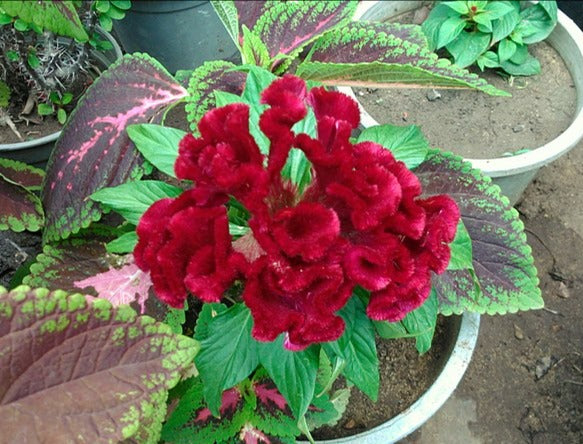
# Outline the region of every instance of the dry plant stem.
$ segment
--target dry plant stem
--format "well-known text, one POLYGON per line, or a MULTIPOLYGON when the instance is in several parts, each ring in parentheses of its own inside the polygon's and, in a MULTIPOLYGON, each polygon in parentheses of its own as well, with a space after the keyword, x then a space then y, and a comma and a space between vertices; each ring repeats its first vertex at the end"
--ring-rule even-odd
POLYGON ((0 109, 0 125, 7 125, 13 133, 17 136, 19 140, 24 141, 24 139, 17 129, 15 125, 9 115, 2 109, 0 109))

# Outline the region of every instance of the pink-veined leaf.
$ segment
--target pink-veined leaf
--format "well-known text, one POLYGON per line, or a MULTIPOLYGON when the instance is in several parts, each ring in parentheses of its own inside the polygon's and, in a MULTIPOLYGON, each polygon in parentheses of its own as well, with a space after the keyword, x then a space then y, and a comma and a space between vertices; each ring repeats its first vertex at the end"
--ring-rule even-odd
POLYGON ((190 368, 198 347, 197 340, 174 334, 169 327, 146 316, 139 316, 128 306, 113 307, 110 302, 83 295, 43 289, 34 290, 23 286, 8 293, 0 288, 0 426, 2 443, 63 442, 78 442, 81 436, 84 442, 120 442, 134 437, 144 443, 158 443, 162 422, 165 418, 167 393, 190 368))
POLYGON ((447 59, 441 59, 429 49, 427 42, 419 26, 394 23, 351 22, 347 25, 334 28, 316 41, 306 59, 298 66, 296 74, 305 79, 319 81, 327 84, 357 86, 410 86, 475 88, 492 95, 510 95, 505 92, 497 89, 475 74, 451 64, 447 59))
POLYGON ((125 304, 129 304, 136 301, 140 307, 140 313, 144 313, 146 309, 145 304, 152 284, 149 273, 142 272, 133 261, 130 261, 120 268, 112 267, 106 271, 79 281, 73 282, 74 286, 82 290, 87 287, 92 287, 99 295, 99 296, 108 300, 115 306, 125 304))
POLYGON ((280 54, 296 56, 303 47, 327 31, 345 23, 349 21, 354 13, 357 2, 353 1, 310 1, 288 2, 272 1, 264 2, 251 2, 256 4, 250 7, 249 2, 245 1, 234 1, 238 13, 239 27, 239 39, 241 47, 243 46, 243 34, 242 25, 246 26, 261 39, 267 48, 270 57, 273 58, 280 54))
POLYGON ((140 271, 133 263, 132 255, 123 256, 107 253, 105 245, 108 239, 100 238, 96 236, 92 239, 68 239, 55 246, 51 245, 45 245, 42 252, 31 266, 29 275, 25 277, 24 283, 33 287, 43 287, 53 290, 60 289, 73 292, 82 292, 110 300, 114 305, 125 304, 131 305, 135 310, 148 315, 160 321, 166 321, 171 309, 156 297, 148 274, 140 271))
POLYGON ((186 96, 187 92, 158 62, 144 54, 127 55, 103 73, 88 90, 76 107, 56 144, 47 168, 47 174, 42 194, 42 199, 46 214, 45 241, 52 241, 68 237, 101 217, 101 210, 98 204, 87 198, 100 188, 115 186, 130 180, 139 178, 143 172, 141 165, 143 160, 126 133, 127 125, 139 123, 147 123, 163 109, 186 96))

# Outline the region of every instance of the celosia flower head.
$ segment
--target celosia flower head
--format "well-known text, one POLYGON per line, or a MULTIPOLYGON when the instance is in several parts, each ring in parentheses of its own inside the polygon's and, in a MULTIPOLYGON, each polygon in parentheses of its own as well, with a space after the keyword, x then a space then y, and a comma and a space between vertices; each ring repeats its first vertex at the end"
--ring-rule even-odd
POLYGON ((357 103, 346 95, 317 88, 307 91, 304 80, 288 75, 273 82, 262 94, 262 102, 269 106, 260 117, 259 126, 270 142, 269 156, 262 155, 249 129, 249 107, 244 104, 233 104, 209 111, 199 123, 200 137, 186 136, 181 142, 175 169, 179 178, 194 181, 193 188, 177 198, 160 200, 145 213, 138 227, 139 242, 135 250, 136 262, 143 270, 150 270, 157 296, 172 306, 181 307, 189 292, 206 302, 218 301, 225 290, 238 278, 244 282, 242 298, 251 311, 254 323, 252 333, 258 341, 271 341, 284 333, 286 348, 300 350, 313 343, 337 340, 344 331, 344 321, 336 314, 348 301, 357 285, 371 293, 366 312, 371 319, 397 321, 424 303, 431 289, 431 273, 441 273, 446 269, 450 255, 449 243, 453 240, 460 215, 456 203, 448 195, 421 197, 422 189, 417 177, 388 150, 373 142, 351 143, 350 135, 360 122, 357 103), (312 182, 302 193, 280 174, 292 147, 302 150, 312 165, 312 182), (230 197, 237 199, 250 213, 250 232, 235 241, 229 236, 226 203, 230 197), (306 116, 308 107, 312 107, 317 121, 317 137, 294 133, 292 127, 306 116))

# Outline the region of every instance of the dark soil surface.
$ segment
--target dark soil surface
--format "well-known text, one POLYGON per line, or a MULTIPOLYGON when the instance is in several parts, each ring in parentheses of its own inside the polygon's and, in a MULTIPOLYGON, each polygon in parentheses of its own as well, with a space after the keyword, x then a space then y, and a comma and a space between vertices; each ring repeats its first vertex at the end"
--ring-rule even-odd
POLYGON ((357 97, 369 114, 379 122, 401 125, 415 124, 420 126, 423 133, 432 146, 455 152, 467 158, 491 158, 524 149, 534 149, 552 140, 564 131, 571 123, 575 108, 575 87, 563 60, 551 46, 543 42, 530 47, 533 55, 539 59, 543 68, 540 75, 510 79, 504 78, 492 71, 478 74, 493 85, 512 94, 512 98, 491 96, 473 90, 447 89, 380 89, 360 88, 355 90, 357 97))

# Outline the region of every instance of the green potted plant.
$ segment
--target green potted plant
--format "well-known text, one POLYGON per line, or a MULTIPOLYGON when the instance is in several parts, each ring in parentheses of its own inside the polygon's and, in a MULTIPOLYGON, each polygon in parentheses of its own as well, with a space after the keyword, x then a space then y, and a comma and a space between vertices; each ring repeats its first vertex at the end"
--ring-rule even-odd
MULTIPOLYGON (((123 9, 129 7, 129 1, 36 2, 18 1, 2 1, 0 5, 0 37, 2 73, 0 80, 2 95, 0 110, 2 125, 8 133, 0 145, 0 156, 39 165, 46 163, 49 153, 60 133, 59 128, 65 121, 77 100, 87 86, 100 72, 122 55, 119 46, 107 31, 111 29, 111 18, 123 18, 123 9), (24 124, 38 127, 43 120, 53 121, 47 133, 38 137, 25 134, 29 129, 24 124), (20 131, 15 123, 19 123, 20 131)), ((39 131, 29 131, 34 134, 39 131)))
MULTIPOLYGON (((316 425, 337 420, 346 401, 346 391, 329 391, 340 374, 374 399, 379 388, 375 336, 392 337, 414 336, 420 352, 429 347, 438 314, 465 313, 458 343, 466 341, 466 365, 477 333, 477 313, 503 313, 543 306, 535 270, 519 217, 489 179, 455 156, 430 149, 416 128, 385 125, 357 133, 360 117, 355 101, 291 75, 280 77, 253 65, 242 71, 229 65, 192 72, 190 92, 158 63, 144 55, 130 55, 115 64, 92 85, 69 118, 41 183, 41 201, 33 195, 37 187, 23 178, 44 174, 15 163, 4 166, 1 190, 7 190, 0 227, 42 228, 45 246, 24 281, 27 286, 0 295, 1 343, 11 347, 0 358, 31 363, 29 372, 17 382, 18 369, 1 377, 10 393, 0 411, 1 429, 18 441, 33 441, 47 429, 52 437, 139 441, 214 442, 245 440, 290 442, 316 425), (194 133, 153 124, 181 100, 197 105, 188 121, 194 133), (45 380, 36 373, 57 363, 63 363, 44 386, 25 382, 45 380), (66 418, 72 411, 79 420, 74 423, 53 421, 57 408, 66 418), (36 425, 24 427, 22 410, 37 416, 36 425), (100 411, 86 387, 99 392, 100 411), (64 362, 70 348, 78 353, 64 362)), ((397 41, 386 35, 395 56, 414 46, 419 63, 402 64, 402 73, 445 82, 456 73, 424 51, 412 28, 384 28, 409 38, 397 41)), ((383 67, 378 54, 372 65, 398 73, 397 59, 383 67)), ((382 426, 376 439, 400 436, 382 426)), ((444 376, 451 391, 462 374, 444 376)), ((429 404, 443 402, 435 399, 436 387, 425 397, 429 404)))
MULTIPOLYGON (((542 145, 530 147, 511 156, 501 156, 493 158, 467 158, 473 165, 491 176, 513 203, 517 202, 526 186, 531 182, 540 168, 569 151, 581 138, 580 128, 583 117, 581 96, 583 88, 581 83, 583 56, 583 33, 564 13, 557 11, 555 2, 540 2, 535 5, 525 5, 517 17, 515 2, 468 2, 462 1, 443 4, 433 16, 429 16, 424 26, 431 42, 436 45, 442 28, 442 43, 457 32, 455 39, 445 45, 457 53, 457 44, 465 39, 472 38, 471 49, 464 53, 468 60, 462 60, 463 66, 475 59, 485 68, 507 67, 510 74, 535 73, 539 63, 528 54, 526 44, 547 36, 546 41, 558 52, 568 69, 576 90, 576 109, 566 129, 555 138, 542 145), (498 36, 469 18, 469 14, 464 14, 464 9, 475 5, 478 20, 487 19, 488 14, 487 4, 503 12, 504 5, 509 6, 502 18, 493 19, 498 36), (463 30, 464 22, 470 27, 479 27, 485 31, 467 34, 463 30), (507 30, 512 32, 501 39, 501 24, 506 23, 510 25, 507 30), (523 64, 514 63, 511 59, 524 62, 523 64), (486 40, 488 44, 485 52, 483 51, 486 40), (502 50, 502 63, 499 57, 502 50)), ((362 20, 383 21, 420 8, 424 2, 378 2, 365 5, 356 14, 362 20)), ((363 122, 365 126, 378 124, 364 109, 363 122)))

